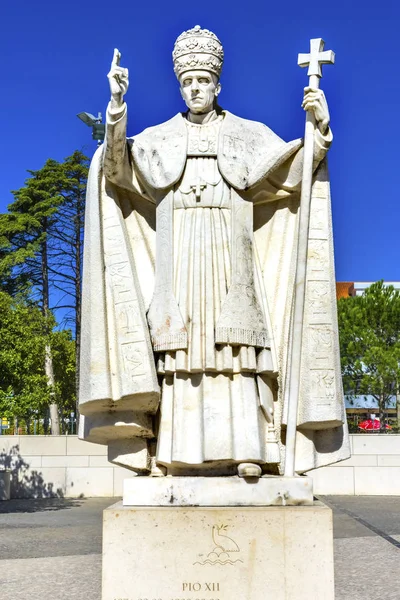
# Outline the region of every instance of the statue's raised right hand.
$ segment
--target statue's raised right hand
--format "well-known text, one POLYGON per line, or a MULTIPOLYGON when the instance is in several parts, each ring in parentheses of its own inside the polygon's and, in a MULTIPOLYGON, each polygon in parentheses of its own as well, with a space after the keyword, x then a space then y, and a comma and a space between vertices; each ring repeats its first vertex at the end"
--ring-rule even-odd
POLYGON ((110 87, 112 104, 116 107, 120 107, 123 103, 123 98, 127 91, 129 84, 129 74, 128 69, 120 67, 120 61, 121 55, 118 49, 116 47, 108 76, 110 87))

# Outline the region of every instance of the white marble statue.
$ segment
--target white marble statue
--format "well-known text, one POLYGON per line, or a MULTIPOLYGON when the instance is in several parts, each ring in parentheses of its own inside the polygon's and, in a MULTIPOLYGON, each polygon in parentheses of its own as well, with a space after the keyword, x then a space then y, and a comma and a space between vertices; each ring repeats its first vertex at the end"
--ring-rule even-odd
MULTIPOLYGON (((302 139, 286 143, 265 125, 237 117, 218 105, 223 54, 222 44, 213 33, 198 26, 179 35, 173 50, 174 68, 187 111, 134 137, 126 139, 128 70, 122 67, 117 49, 108 76, 111 90, 105 142, 93 158, 88 186, 85 240, 80 403, 82 438, 109 445, 109 460, 144 475, 235 475, 256 477, 284 472, 287 415, 290 398, 288 387, 297 243, 297 224, 303 160, 302 139)), ((313 178, 308 245, 296 441, 295 471, 299 473, 349 457, 349 451, 340 373, 329 186, 325 157, 332 140, 328 107, 322 90, 306 87, 302 107, 315 115, 313 178)))

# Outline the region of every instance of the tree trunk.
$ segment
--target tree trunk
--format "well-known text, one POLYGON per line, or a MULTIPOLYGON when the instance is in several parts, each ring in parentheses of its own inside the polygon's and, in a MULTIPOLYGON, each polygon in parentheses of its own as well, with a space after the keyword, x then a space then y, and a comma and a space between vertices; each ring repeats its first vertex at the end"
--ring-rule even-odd
POLYGON ((46 345, 45 352, 45 371, 49 388, 50 388, 50 401, 49 406, 51 422, 51 435, 60 435, 60 426, 59 419, 58 408, 57 404, 55 400, 55 382, 51 349, 49 345, 46 345))
MULTIPOLYGON (((50 345, 46 343, 45 352, 45 372, 47 379, 47 383, 50 389, 50 401, 49 405, 51 422, 51 435, 60 435, 60 425, 59 421, 58 408, 55 397, 55 383, 52 354, 50 345)), ((42 299, 43 313, 45 317, 49 317, 49 289, 48 266, 47 243, 45 240, 42 245, 41 259, 42 265, 42 299)), ((47 227, 47 219, 45 219, 43 224, 43 228, 46 233, 47 227)), ((51 331, 47 331, 48 336, 51 331)))

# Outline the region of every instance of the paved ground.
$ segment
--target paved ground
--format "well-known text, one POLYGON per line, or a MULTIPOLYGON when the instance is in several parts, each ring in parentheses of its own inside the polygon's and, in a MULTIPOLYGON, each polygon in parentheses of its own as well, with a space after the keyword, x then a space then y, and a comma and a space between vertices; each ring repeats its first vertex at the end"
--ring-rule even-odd
POLYGON ((102 510, 116 501, 112 498, 93 498, 91 499, 76 499, 14 500, 0 503, 0 600, 101 600, 101 540, 102 510))
POLYGON ((336 600, 399 600, 400 596, 400 497, 370 496, 366 497, 344 496, 330 496, 320 498, 333 509, 334 525, 335 576, 336 600))
MULTIPOLYGON (((94 499, 16 500, 0 503, 0 600, 100 600, 101 572, 101 524, 102 510, 116 501, 112 498, 98 498, 94 499)), ((334 514, 336 600, 400 600, 400 497, 369 497, 331 496, 320 498, 332 507, 334 514)))

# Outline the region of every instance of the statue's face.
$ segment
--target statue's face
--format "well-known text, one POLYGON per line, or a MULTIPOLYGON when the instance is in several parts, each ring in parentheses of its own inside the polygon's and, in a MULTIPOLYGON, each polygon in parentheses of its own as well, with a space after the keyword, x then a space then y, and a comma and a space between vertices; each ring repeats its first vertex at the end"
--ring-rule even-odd
POLYGON ((209 112, 214 109, 215 100, 221 89, 217 76, 207 71, 197 70, 184 72, 179 78, 181 94, 189 110, 195 114, 201 114, 209 112))

